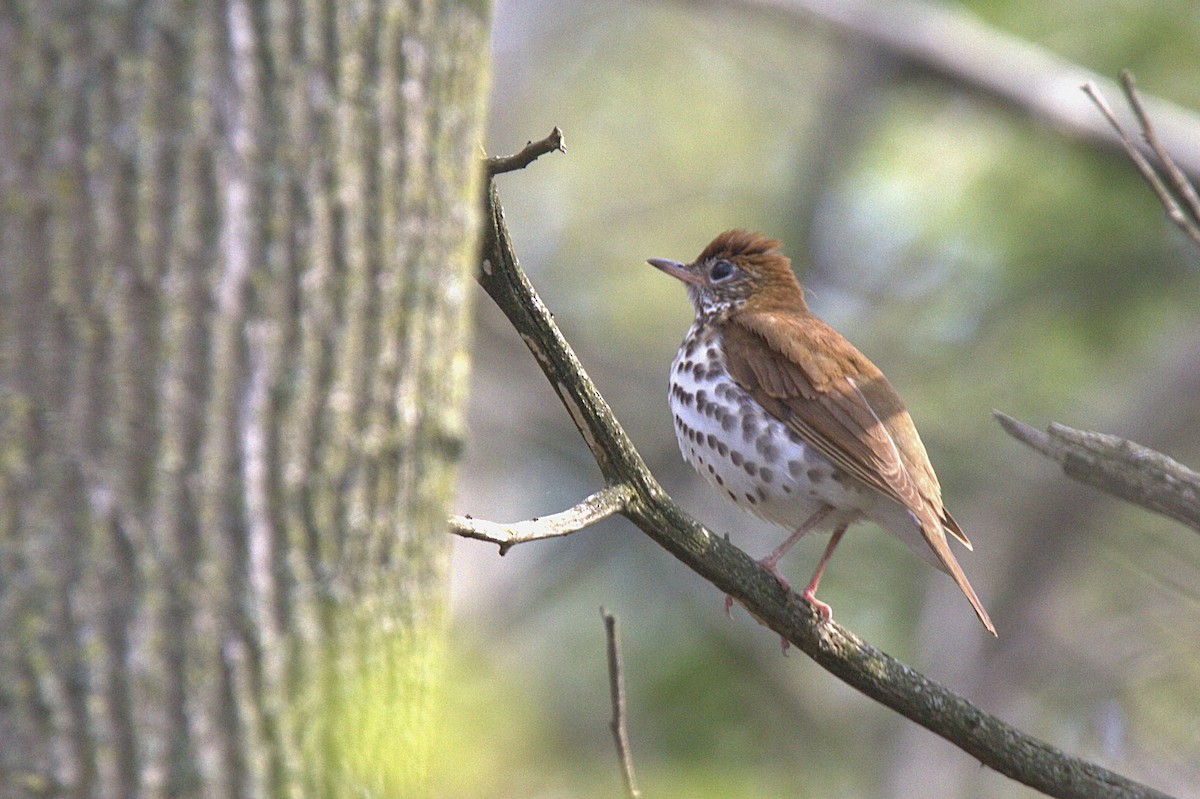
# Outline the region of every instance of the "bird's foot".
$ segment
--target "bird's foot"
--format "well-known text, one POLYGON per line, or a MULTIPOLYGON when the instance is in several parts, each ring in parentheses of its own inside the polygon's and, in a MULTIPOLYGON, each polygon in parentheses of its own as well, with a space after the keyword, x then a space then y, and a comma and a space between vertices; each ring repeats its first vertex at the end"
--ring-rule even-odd
POLYGON ((726 593, 724 600, 724 611, 727 618, 732 619, 731 610, 733 602, 734 601, 732 596, 726 593))
POLYGON ((802 591, 800 595, 816 612, 820 619, 820 623, 829 623, 832 619, 832 610, 830 606, 816 597, 815 588, 809 587, 802 591))
MULTIPOLYGON (((778 559, 769 556, 758 561, 759 565, 766 569, 776 580, 786 594, 791 594, 792 590, 790 582, 776 566, 778 559)), ((781 635, 780 642, 782 654, 786 657, 789 649, 791 645, 787 638, 781 635)))

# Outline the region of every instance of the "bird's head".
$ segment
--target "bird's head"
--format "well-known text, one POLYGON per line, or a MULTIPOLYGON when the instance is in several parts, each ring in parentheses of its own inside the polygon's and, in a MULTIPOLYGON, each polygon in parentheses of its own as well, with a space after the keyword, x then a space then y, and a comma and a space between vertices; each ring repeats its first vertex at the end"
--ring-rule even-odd
POLYGON ((783 308, 790 310, 806 309, 802 291, 790 267, 790 259, 778 252, 781 243, 756 232, 734 229, 720 234, 689 264, 658 258, 650 258, 647 262, 684 283, 697 315, 723 317, 749 305, 758 309, 783 308))

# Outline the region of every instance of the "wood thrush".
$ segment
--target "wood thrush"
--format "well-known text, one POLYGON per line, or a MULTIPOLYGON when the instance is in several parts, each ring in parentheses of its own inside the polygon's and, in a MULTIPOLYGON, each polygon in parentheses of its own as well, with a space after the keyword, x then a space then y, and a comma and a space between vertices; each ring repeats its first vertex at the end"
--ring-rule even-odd
POLYGON ((869 519, 900 538, 921 557, 953 577, 987 630, 995 636, 994 626, 947 543, 947 531, 969 550, 970 542, 942 503, 940 485, 915 427, 899 395, 876 366, 841 335, 810 312, 787 257, 777 252, 781 242, 744 230, 730 230, 716 237, 691 264, 652 258, 649 263, 684 283, 696 314, 671 368, 669 397, 678 441, 685 459, 738 506, 794 532, 761 563, 790 591, 789 583, 777 567, 778 561, 803 535, 816 529, 832 529, 832 537, 802 595, 825 620, 831 618, 830 607, 815 596, 822 573, 849 523, 869 519))

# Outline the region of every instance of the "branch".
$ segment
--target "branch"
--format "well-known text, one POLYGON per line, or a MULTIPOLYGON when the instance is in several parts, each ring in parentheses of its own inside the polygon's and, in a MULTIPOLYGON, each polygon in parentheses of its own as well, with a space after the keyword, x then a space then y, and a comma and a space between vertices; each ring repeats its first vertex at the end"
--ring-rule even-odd
MULTIPOLYGON (((760 16, 770 13, 789 23, 809 24, 814 19, 888 54, 1014 106, 1022 112, 1058 130, 1105 147, 1120 146, 1119 137, 1082 102, 1076 102, 1078 87, 1088 81, 1095 82, 1107 91, 1118 88, 1112 81, 1048 50, 993 27, 950 4, 900 0, 691 0, 692 5, 751 8, 760 16)), ((1194 112, 1153 97, 1149 102, 1167 147, 1189 175, 1200 178, 1200 120, 1194 112)))
POLYGON ((636 785, 634 770, 626 723, 624 677, 616 617, 601 607, 601 614, 605 624, 607 644, 607 654, 611 701, 613 716, 610 722, 610 729, 612 733, 625 784, 626 793, 629 799, 640 799, 641 794, 636 785))
POLYGON ((460 536, 497 544, 503 557, 512 546, 524 542, 568 535, 613 515, 622 512, 632 495, 632 490, 627 486, 618 484, 607 487, 590 495, 572 508, 552 515, 509 524, 498 523, 466 516, 454 516, 449 519, 450 532, 460 536))
POLYGON ((1200 200, 1194 187, 1163 146, 1137 91, 1133 74, 1124 69, 1121 74, 1123 90, 1137 118, 1143 137, 1161 163, 1170 186, 1161 177, 1116 118, 1111 108, 1095 83, 1090 81, 1081 88, 1093 101, 1119 136, 1126 153, 1149 184, 1164 207, 1169 218, 1187 234, 1196 244, 1200 245, 1200 200))
POLYGON ((998 411, 992 412, 1006 432, 1042 454, 1062 464, 1064 472, 1069 476, 1104 492, 1168 517, 1200 531, 1200 474, 1161 453, 1113 435, 1078 430, 1052 422, 1045 433, 998 411))
POLYGON ((494 181, 488 188, 481 272, 477 279, 508 318, 530 350, 586 442, 609 486, 623 485, 630 493, 621 513, 682 562, 746 608, 754 616, 842 681, 940 736, 997 771, 1051 796, 1075 798, 1140 797, 1165 799, 1167 795, 1061 751, 987 713, 861 639, 835 622, 822 623, 813 608, 792 592, 785 592, 773 576, 738 548, 693 520, 659 486, 577 359, 521 269, 511 244, 494 181))

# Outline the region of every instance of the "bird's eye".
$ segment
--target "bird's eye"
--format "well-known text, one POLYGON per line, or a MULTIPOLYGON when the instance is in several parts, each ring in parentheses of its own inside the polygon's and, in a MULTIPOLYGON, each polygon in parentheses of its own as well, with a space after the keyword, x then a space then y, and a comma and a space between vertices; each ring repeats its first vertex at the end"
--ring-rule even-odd
POLYGON ((732 276, 735 270, 734 266, 731 262, 724 260, 720 260, 713 265, 710 271, 710 279, 713 281, 722 281, 732 276))

